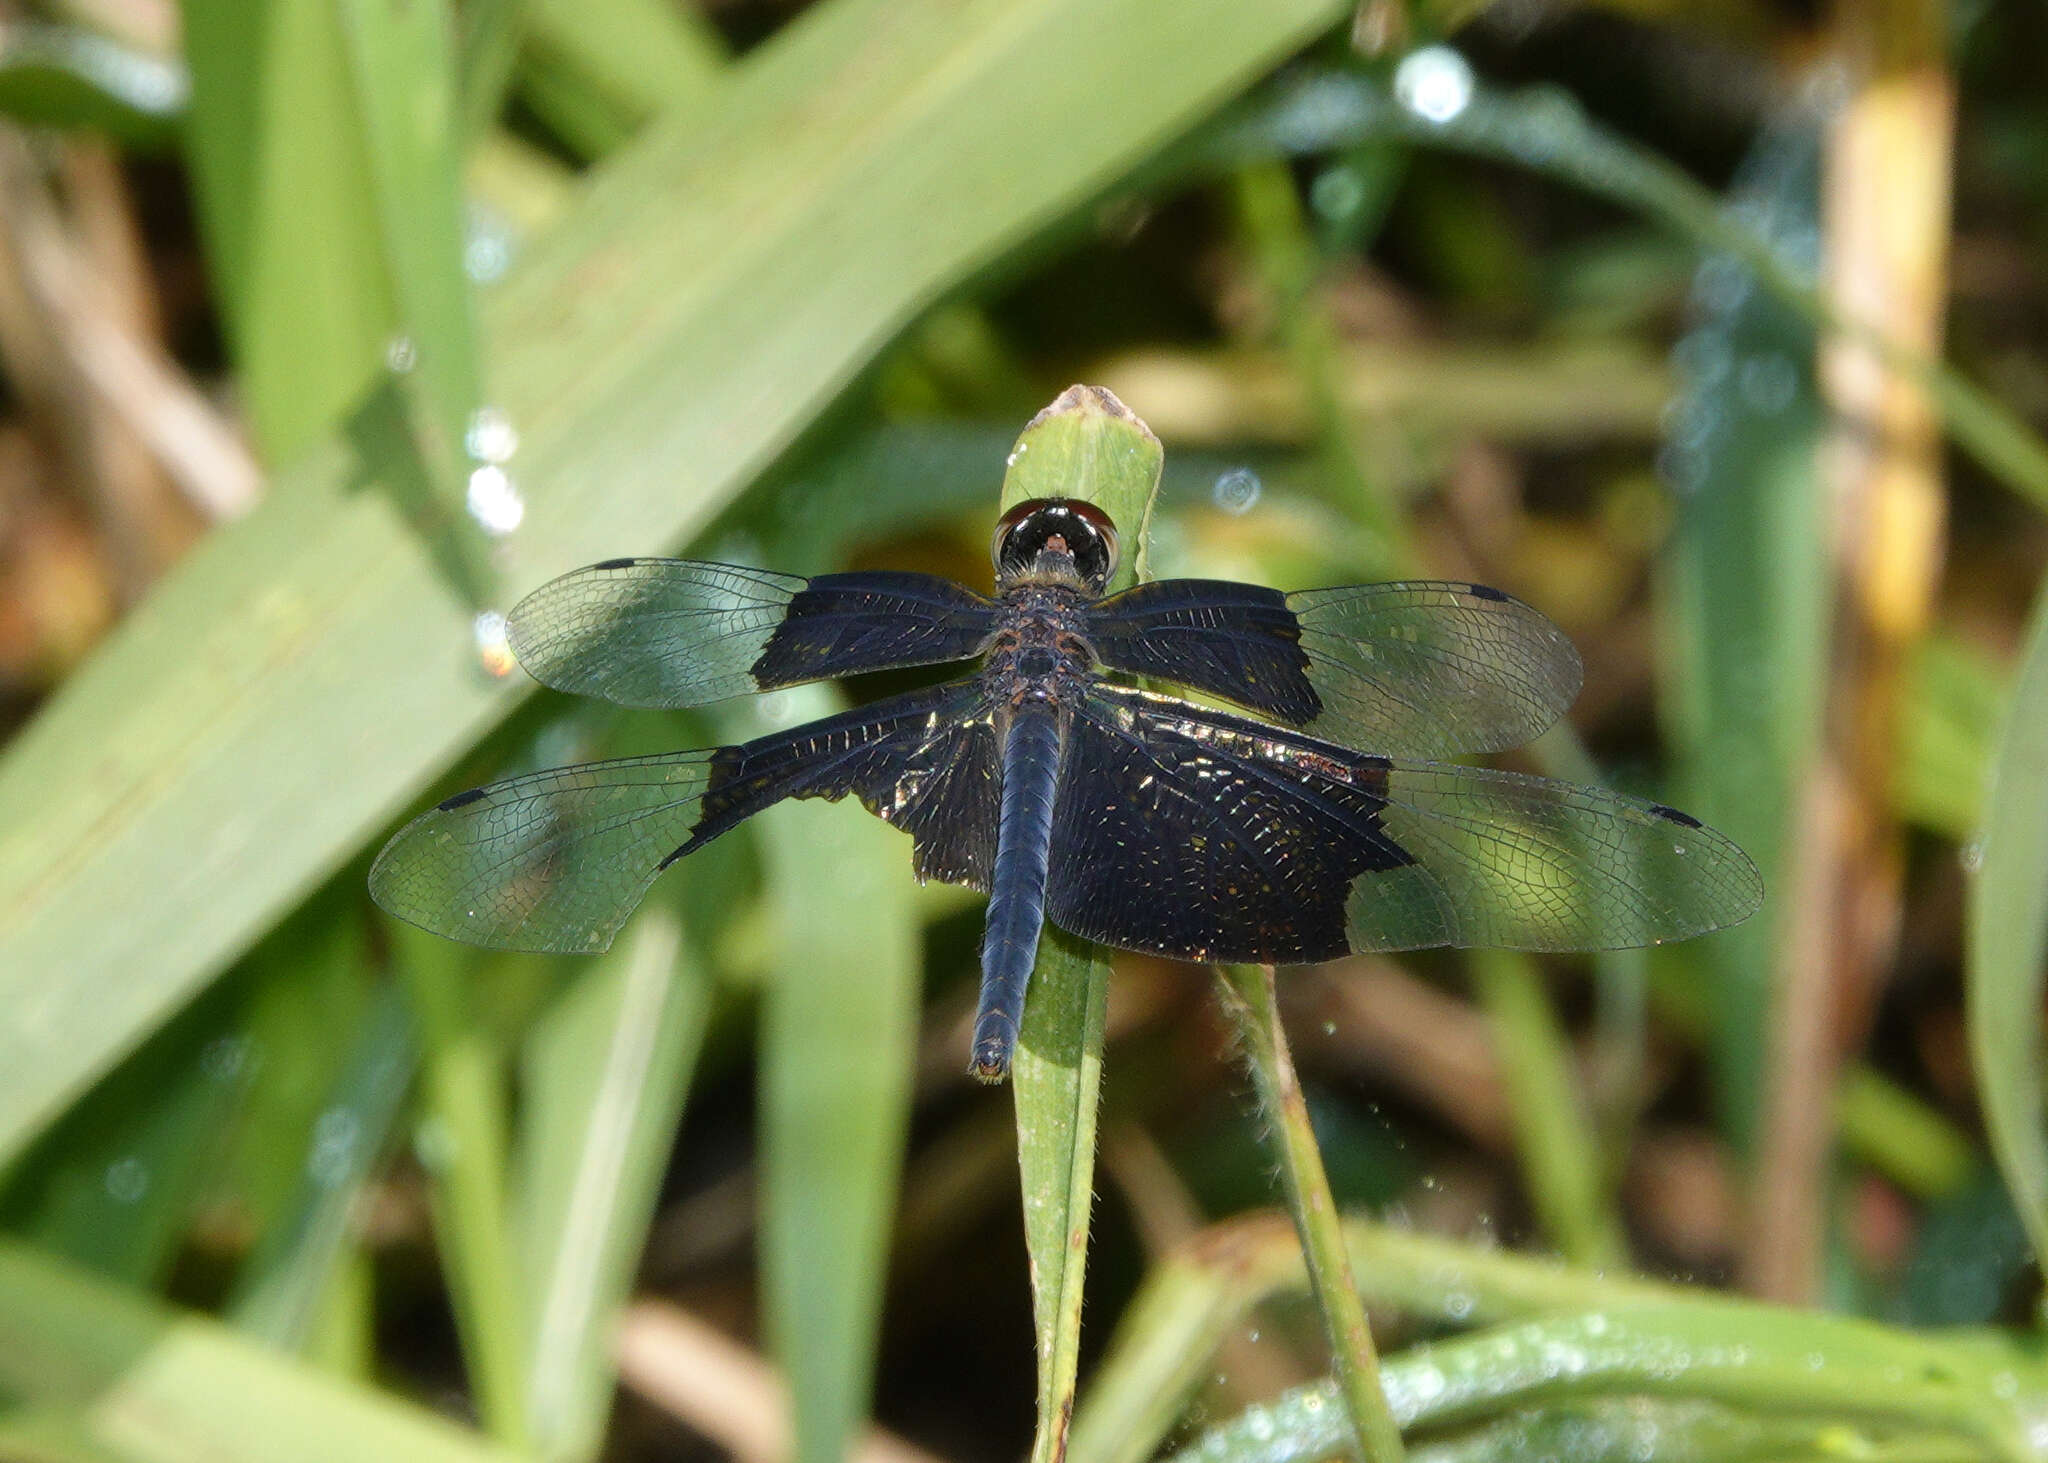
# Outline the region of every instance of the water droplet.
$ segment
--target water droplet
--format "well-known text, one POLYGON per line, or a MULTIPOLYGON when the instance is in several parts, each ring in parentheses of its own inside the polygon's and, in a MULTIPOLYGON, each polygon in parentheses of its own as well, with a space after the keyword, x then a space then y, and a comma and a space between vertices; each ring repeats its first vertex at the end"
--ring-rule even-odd
POLYGON ((1676 493, 1683 495, 1695 494, 1704 486, 1709 468, 1705 455, 1697 449, 1688 449, 1672 443, 1668 443, 1656 453, 1655 466, 1660 477, 1676 493))
POLYGON ((249 1064, 252 1044, 247 1038, 239 1035, 225 1035, 210 1041, 202 1050, 200 1058, 201 1071, 211 1080, 222 1083, 230 1082, 241 1076, 249 1064))
POLYGON ((1411 52, 1397 67, 1392 85, 1397 102, 1423 120, 1440 125, 1454 119, 1468 107, 1474 90, 1474 77, 1469 65, 1459 52, 1447 46, 1433 45, 1411 52))
POLYGON ((1425 1405, 1442 1395, 1447 1388, 1447 1380, 1439 1369, 1433 1366, 1426 1366, 1415 1369, 1408 1378, 1410 1390, 1416 1402, 1425 1405))
POLYGON ((109 1164, 102 1179, 107 1196, 117 1204, 132 1205, 142 1201, 150 1186, 150 1175, 142 1161, 132 1155, 122 1157, 109 1164))
POLYGON ((1476 1306, 1475 1298, 1471 1294, 1460 1291, 1454 1291, 1443 1295, 1442 1306, 1446 1315, 1456 1321, 1463 1321, 1471 1316, 1476 1306))
POLYGON ((1212 500, 1220 510, 1234 516, 1242 516, 1256 505, 1263 493, 1263 483, 1259 476, 1249 468, 1239 467, 1227 471, 1219 475, 1212 488, 1212 500))
POLYGON ((1674 364, 1690 389, 1697 391, 1712 388, 1724 379, 1732 363, 1733 351, 1727 334, 1720 329, 1704 328, 1689 333, 1674 346, 1672 354, 1674 364))
POLYGON ((1596 1312, 1588 1315, 1584 1318, 1583 1329, 1587 1335, 1593 1337, 1600 1337, 1605 1335, 1609 1328, 1609 1320, 1604 1314, 1596 1312))
POLYGON ((1365 199, 1365 185, 1358 169, 1347 164, 1340 164, 1326 169, 1316 176, 1310 187, 1310 205, 1325 220, 1339 221, 1352 217, 1365 199))
POLYGON ((1783 411, 1792 401, 1798 385, 1798 373, 1792 361, 1780 353, 1749 357, 1743 363, 1738 374, 1738 390, 1747 404, 1760 414, 1773 415, 1783 411))
POLYGON ((1726 314, 1736 309, 1746 298, 1752 285, 1752 278, 1746 266, 1732 256, 1716 255, 1705 261, 1697 272, 1694 285, 1694 295, 1701 307, 1709 313, 1726 314))
POLYGON ((787 690, 777 690, 758 696, 753 703, 755 713, 764 724, 771 728, 787 727, 795 723, 799 715, 799 705, 797 697, 787 690))
POLYGON ((473 636, 483 668, 494 678, 501 678, 509 674, 516 662, 509 644, 507 620, 503 613, 493 610, 478 612, 473 621, 473 636))
POLYGON ((1247 1410, 1244 1416, 1244 1424, 1247 1434, 1256 1441, 1265 1442, 1272 1439, 1275 1433, 1275 1423, 1269 1411, 1264 1406, 1256 1406, 1247 1410))
POLYGON ((361 1123, 357 1114, 346 1107, 335 1107, 322 1112, 315 1121, 307 1161, 307 1174, 316 1184, 331 1188, 346 1180, 352 1171, 361 1135, 361 1123))
POLYGON ((417 363, 417 347, 410 337, 398 334, 388 342, 385 354, 387 369, 396 374, 404 374, 413 370, 417 363))
POLYGON ((516 485, 503 468, 493 463, 487 463, 474 469, 469 476, 466 497, 467 510, 487 534, 502 537, 514 531, 523 520, 525 509, 523 498, 516 485))
POLYGON ((1966 840, 1961 846, 1958 852, 1958 859, 1962 868, 1966 873, 1974 875, 1981 870, 1984 860, 1984 841, 1982 835, 1976 835, 1966 840))
POLYGON ((470 280, 479 285, 490 284, 501 278, 509 269, 514 252, 512 227, 498 210, 473 204, 469 207, 463 249, 463 268, 470 280))
POLYGON ((480 463, 501 465, 510 460, 518 446, 518 435, 506 413, 498 408, 484 405, 472 413, 465 432, 465 448, 471 458, 480 463))
POLYGON ((1335 1037, 1337 1030, 1337 1026, 1334 1020, 1325 1020, 1322 1024, 1322 1028, 1323 1034, 1327 1037, 1335 1037))

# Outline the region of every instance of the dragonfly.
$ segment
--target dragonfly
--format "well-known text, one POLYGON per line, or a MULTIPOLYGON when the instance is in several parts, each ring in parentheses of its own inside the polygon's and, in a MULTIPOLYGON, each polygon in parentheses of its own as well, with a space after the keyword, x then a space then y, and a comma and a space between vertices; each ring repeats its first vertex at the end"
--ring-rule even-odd
POLYGON ((1223 579, 1169 578, 1106 595, 1119 553, 1113 522, 1086 500, 1044 497, 1011 507, 993 531, 994 597, 939 577, 891 570, 797 576, 718 562, 638 557, 602 561, 544 584, 509 612, 508 639, 520 665, 546 686, 634 707, 684 707, 856 673, 977 661, 974 672, 738 744, 544 770, 455 794, 409 823, 383 848, 368 877, 373 898, 395 917, 479 947, 556 952, 603 951, 662 872, 784 798, 851 798, 910 835, 915 876, 969 886, 988 895, 970 1073, 992 1082, 1008 1074, 1044 922, 1103 945, 1195 962, 1302 964, 1363 952, 1447 946, 1579 951, 1643 946, 1695 936, 1745 920, 1762 902, 1761 877, 1737 844, 1677 808, 1600 789, 1443 759, 1521 745, 1555 723, 1579 692, 1582 664, 1566 634, 1526 602, 1474 582, 1408 581, 1284 592, 1223 579))

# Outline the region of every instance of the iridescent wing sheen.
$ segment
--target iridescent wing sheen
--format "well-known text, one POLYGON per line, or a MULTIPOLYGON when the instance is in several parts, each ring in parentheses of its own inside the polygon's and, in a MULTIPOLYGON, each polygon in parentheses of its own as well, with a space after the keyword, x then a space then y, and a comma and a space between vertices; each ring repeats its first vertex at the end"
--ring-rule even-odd
POLYGON ((1139 586, 1089 607, 1089 638, 1102 664, 1114 670, 1158 678, 1227 700, 1332 742, 1392 755, 1430 757, 1519 746, 1552 725, 1578 694, 1583 671, 1576 651, 1565 634, 1534 608, 1497 590, 1469 583, 1424 581, 1338 587, 1289 594, 1228 580, 1167 580, 1139 586))
POLYGON ((370 892, 386 911, 426 929, 479 946, 539 951, 588 952, 606 949, 660 871, 762 809, 786 797, 860 797, 873 812, 914 834, 919 875, 986 887, 996 839, 998 776, 993 732, 979 683, 958 682, 886 700, 737 746, 609 761, 531 774, 455 795, 407 825, 387 844, 370 871, 370 892))
POLYGON ((1101 686, 1072 723, 1055 815, 1047 911, 1054 924, 1102 943, 1204 961, 1308 962, 1355 952, 1449 945, 1560 951, 1629 947, 1685 938, 1738 922, 1760 906, 1762 887, 1753 865, 1730 840, 1674 809, 1586 787, 1501 772, 1369 755, 1145 692, 1101 686))
POLYGON ((507 616, 512 650, 530 675, 553 688, 633 706, 682 707, 787 685, 868 671, 962 660, 978 654, 993 628, 993 603, 941 577, 895 572, 864 572, 804 578, 727 564, 652 558, 606 560, 559 577, 525 597, 507 616))

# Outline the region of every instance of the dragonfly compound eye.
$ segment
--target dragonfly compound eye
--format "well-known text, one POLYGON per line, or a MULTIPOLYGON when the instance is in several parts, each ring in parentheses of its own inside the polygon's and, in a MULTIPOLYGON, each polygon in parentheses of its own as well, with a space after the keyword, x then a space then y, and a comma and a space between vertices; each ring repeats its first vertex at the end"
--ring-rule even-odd
POLYGON ((1117 535, 1112 521, 1100 509, 1084 501, 1069 499, 1036 499, 1020 503, 1005 513, 995 529, 991 550, 1000 580, 1030 573, 1042 552, 1061 552, 1070 557, 1081 580, 1090 589, 1100 593, 1117 564, 1117 535))

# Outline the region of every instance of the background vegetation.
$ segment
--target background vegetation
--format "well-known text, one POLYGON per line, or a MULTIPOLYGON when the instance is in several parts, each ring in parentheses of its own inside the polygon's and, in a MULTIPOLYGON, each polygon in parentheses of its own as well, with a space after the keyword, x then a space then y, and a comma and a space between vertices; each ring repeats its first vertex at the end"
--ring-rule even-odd
POLYGON ((2048 231, 2041 14, 2024 4, 1350 6, 1337 0, 401 0, 51 0, 0 17, 0 1458, 75 1460, 775 1456, 1003 1458, 1038 1456, 1316 1459, 1354 1447, 1284 1201, 1311 1122, 1409 1453, 1425 1458, 2014 1460, 2048 1454, 2033 1256, 2048 1243, 2039 1038, 2048 880, 2048 620, 2030 608, 2048 554, 2041 244, 2048 231), (584 561, 681 549, 803 572, 889 564, 980 580, 1006 456, 1024 420, 1073 380, 1109 386, 1165 441, 1151 567, 1301 586, 1424 572, 1486 580, 1534 601, 1574 634, 1589 672, 1571 724, 1508 763, 1657 793, 1734 833, 1763 867, 1771 899, 1743 929, 1644 957, 1424 956, 1282 973, 1299 1105, 1261 1042, 1257 983, 1119 957, 1098 1039, 1042 1047, 1060 1120, 961 1077, 980 913, 972 898, 911 883, 905 841, 855 808, 800 804, 691 861, 601 960, 487 958, 382 921, 364 895, 366 862, 396 821, 445 791, 531 766, 731 739, 835 704, 828 687, 682 718, 573 705, 506 672, 489 612, 584 561), (1101 1134, 1084 1331, 1074 1273, 1038 1243, 1045 1376, 1039 1379, 1019 1190, 1038 1236, 1089 1218, 1090 1122, 1101 1134))

